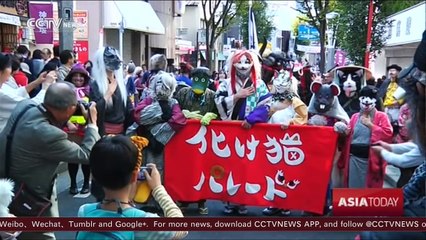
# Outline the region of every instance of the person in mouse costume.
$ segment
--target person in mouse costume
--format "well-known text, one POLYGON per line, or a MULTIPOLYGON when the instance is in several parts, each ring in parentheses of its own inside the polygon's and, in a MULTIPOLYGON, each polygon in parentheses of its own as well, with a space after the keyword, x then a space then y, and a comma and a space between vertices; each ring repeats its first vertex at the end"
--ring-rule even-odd
MULTIPOLYGON (((193 69, 191 73, 192 87, 190 86, 180 89, 176 96, 177 101, 178 101, 183 113, 187 119, 195 119, 200 120, 201 124, 205 125, 209 125, 211 120, 217 119, 218 115, 216 105, 214 101, 215 96, 215 92, 209 89, 208 87, 210 76, 208 68, 202 67, 193 69)), ((206 200, 201 200, 197 202, 198 204, 199 213, 204 215, 208 214, 208 210, 205 204, 206 200)), ((183 210, 188 207, 191 202, 180 202, 180 206, 183 210)))
MULTIPOLYGON (((340 104, 338 98, 340 91, 339 87, 335 83, 328 84, 324 84, 318 81, 314 81, 311 85, 311 90, 313 94, 308 109, 308 125, 335 127, 333 128, 339 135, 338 145, 342 144, 344 138, 344 134, 347 130, 347 125, 349 122, 349 117, 340 104)), ((326 205, 324 208, 324 213, 327 214, 331 211, 330 203, 331 205, 331 192, 332 184, 339 186, 341 177, 336 167, 337 161, 340 155, 340 150, 341 146, 338 146, 334 157, 331 181, 328 188, 327 195, 326 205)))
MULTIPOLYGON (((265 83, 260 77, 260 64, 256 55, 249 51, 243 50, 235 53, 230 60, 230 79, 226 79, 220 84, 215 97, 215 101, 221 120, 238 120, 242 121, 242 127, 248 129, 253 125, 257 123, 264 123, 268 122, 270 105, 272 97, 265 83)), ((237 213, 245 216, 248 212, 246 207, 242 205, 231 205, 229 202, 223 211, 227 214, 237 213)))

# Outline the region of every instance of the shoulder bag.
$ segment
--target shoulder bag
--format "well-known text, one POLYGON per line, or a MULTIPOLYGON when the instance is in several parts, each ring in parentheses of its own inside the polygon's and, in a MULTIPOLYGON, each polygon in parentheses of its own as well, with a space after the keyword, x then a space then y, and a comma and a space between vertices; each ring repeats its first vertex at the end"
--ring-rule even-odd
MULTIPOLYGON (((9 211, 16 216, 40 216, 44 214, 52 205, 51 201, 47 198, 40 196, 34 191, 27 187, 25 183, 20 183, 15 181, 15 195, 9 207, 9 211)), ((19 113, 7 137, 6 149, 5 153, 6 161, 6 177, 9 178, 11 155, 11 150, 14 134, 17 124, 21 118, 30 108, 34 107, 34 105, 28 105, 19 113)), ((52 188, 49 195, 51 196, 52 188)))

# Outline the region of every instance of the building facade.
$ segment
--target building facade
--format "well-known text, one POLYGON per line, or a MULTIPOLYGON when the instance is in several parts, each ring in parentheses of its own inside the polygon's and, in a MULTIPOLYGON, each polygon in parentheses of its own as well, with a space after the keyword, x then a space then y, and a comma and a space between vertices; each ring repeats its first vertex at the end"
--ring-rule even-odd
POLYGON ((29 14, 28 11, 28 0, 14 1, 8 0, 10 1, 0 1, 0 52, 12 52, 19 44, 23 43, 23 39, 25 38, 25 29, 29 14))
POLYGON ((412 62, 415 51, 421 40, 423 31, 426 29, 426 3, 423 2, 401 11, 390 16, 388 19, 392 21, 392 25, 388 30, 389 39, 386 42, 381 54, 377 56, 377 57, 372 65, 372 70, 375 77, 379 77, 383 75, 387 75, 386 67, 392 64, 397 64, 403 68, 408 67, 412 62))
MULTIPOLYGON (((171 32, 167 30, 164 26, 170 23, 165 15, 170 14, 166 5, 170 5, 170 9, 173 4, 168 1, 158 1, 164 4, 160 8, 158 16, 150 2, 141 1, 76 1, 76 8, 80 10, 86 10, 91 14, 89 17, 89 32, 91 33, 89 39, 89 58, 93 58, 96 51, 100 46, 107 45, 120 49, 120 35, 122 34, 123 43, 122 48, 124 62, 129 62, 131 59, 135 64, 140 65, 147 62, 150 56, 155 53, 164 53, 168 57, 174 53, 165 51, 157 51, 159 44, 163 49, 168 49, 170 44, 167 41, 170 37, 171 32), (156 38, 150 35, 157 35, 162 36, 156 38), (147 21, 141 21, 142 15, 147 21)), ((173 14, 169 17, 173 18, 173 14)))

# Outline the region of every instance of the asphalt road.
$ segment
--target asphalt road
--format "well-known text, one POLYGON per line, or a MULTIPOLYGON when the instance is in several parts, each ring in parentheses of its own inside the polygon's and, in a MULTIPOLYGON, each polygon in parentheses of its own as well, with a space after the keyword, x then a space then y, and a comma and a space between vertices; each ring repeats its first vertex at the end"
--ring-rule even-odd
MULTIPOLYGON (((260 239, 264 240, 268 239, 295 240, 308 240, 317 239, 332 240, 336 239, 343 240, 345 239, 350 240, 354 239, 356 233, 336 232, 199 232, 193 231, 195 232, 190 232, 186 239, 201 239, 205 240, 212 239, 218 240, 225 239, 240 239, 249 240, 260 239)), ((59 193, 58 195, 60 216, 67 217, 77 216, 78 209, 83 204, 96 201, 92 196, 85 198, 76 198, 68 193, 69 181, 67 173, 63 173, 59 175, 57 184, 59 193)), ((209 210, 209 215, 201 217, 223 217, 223 204, 219 201, 210 201, 207 203, 209 210)), ((59 240, 63 240, 74 239, 76 234, 75 232, 57 232, 55 237, 59 240)), ((249 209, 249 213, 247 217, 261 217, 262 213, 261 212, 262 208, 253 207, 249 209)), ((184 214, 188 216, 199 216, 195 207, 190 209, 184 214)), ((292 213, 292 216, 300 216, 300 213, 292 213)), ((79 173, 80 187, 81 185, 81 173, 79 173)))

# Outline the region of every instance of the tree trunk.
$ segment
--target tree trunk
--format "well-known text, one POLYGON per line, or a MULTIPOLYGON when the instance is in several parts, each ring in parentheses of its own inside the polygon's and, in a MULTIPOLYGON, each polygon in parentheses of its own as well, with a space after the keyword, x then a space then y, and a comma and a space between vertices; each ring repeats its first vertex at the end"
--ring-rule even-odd
POLYGON ((325 73, 325 66, 326 58, 325 54, 326 48, 325 50, 326 28, 326 20, 320 20, 320 58, 320 66, 319 66, 321 73, 325 73))

